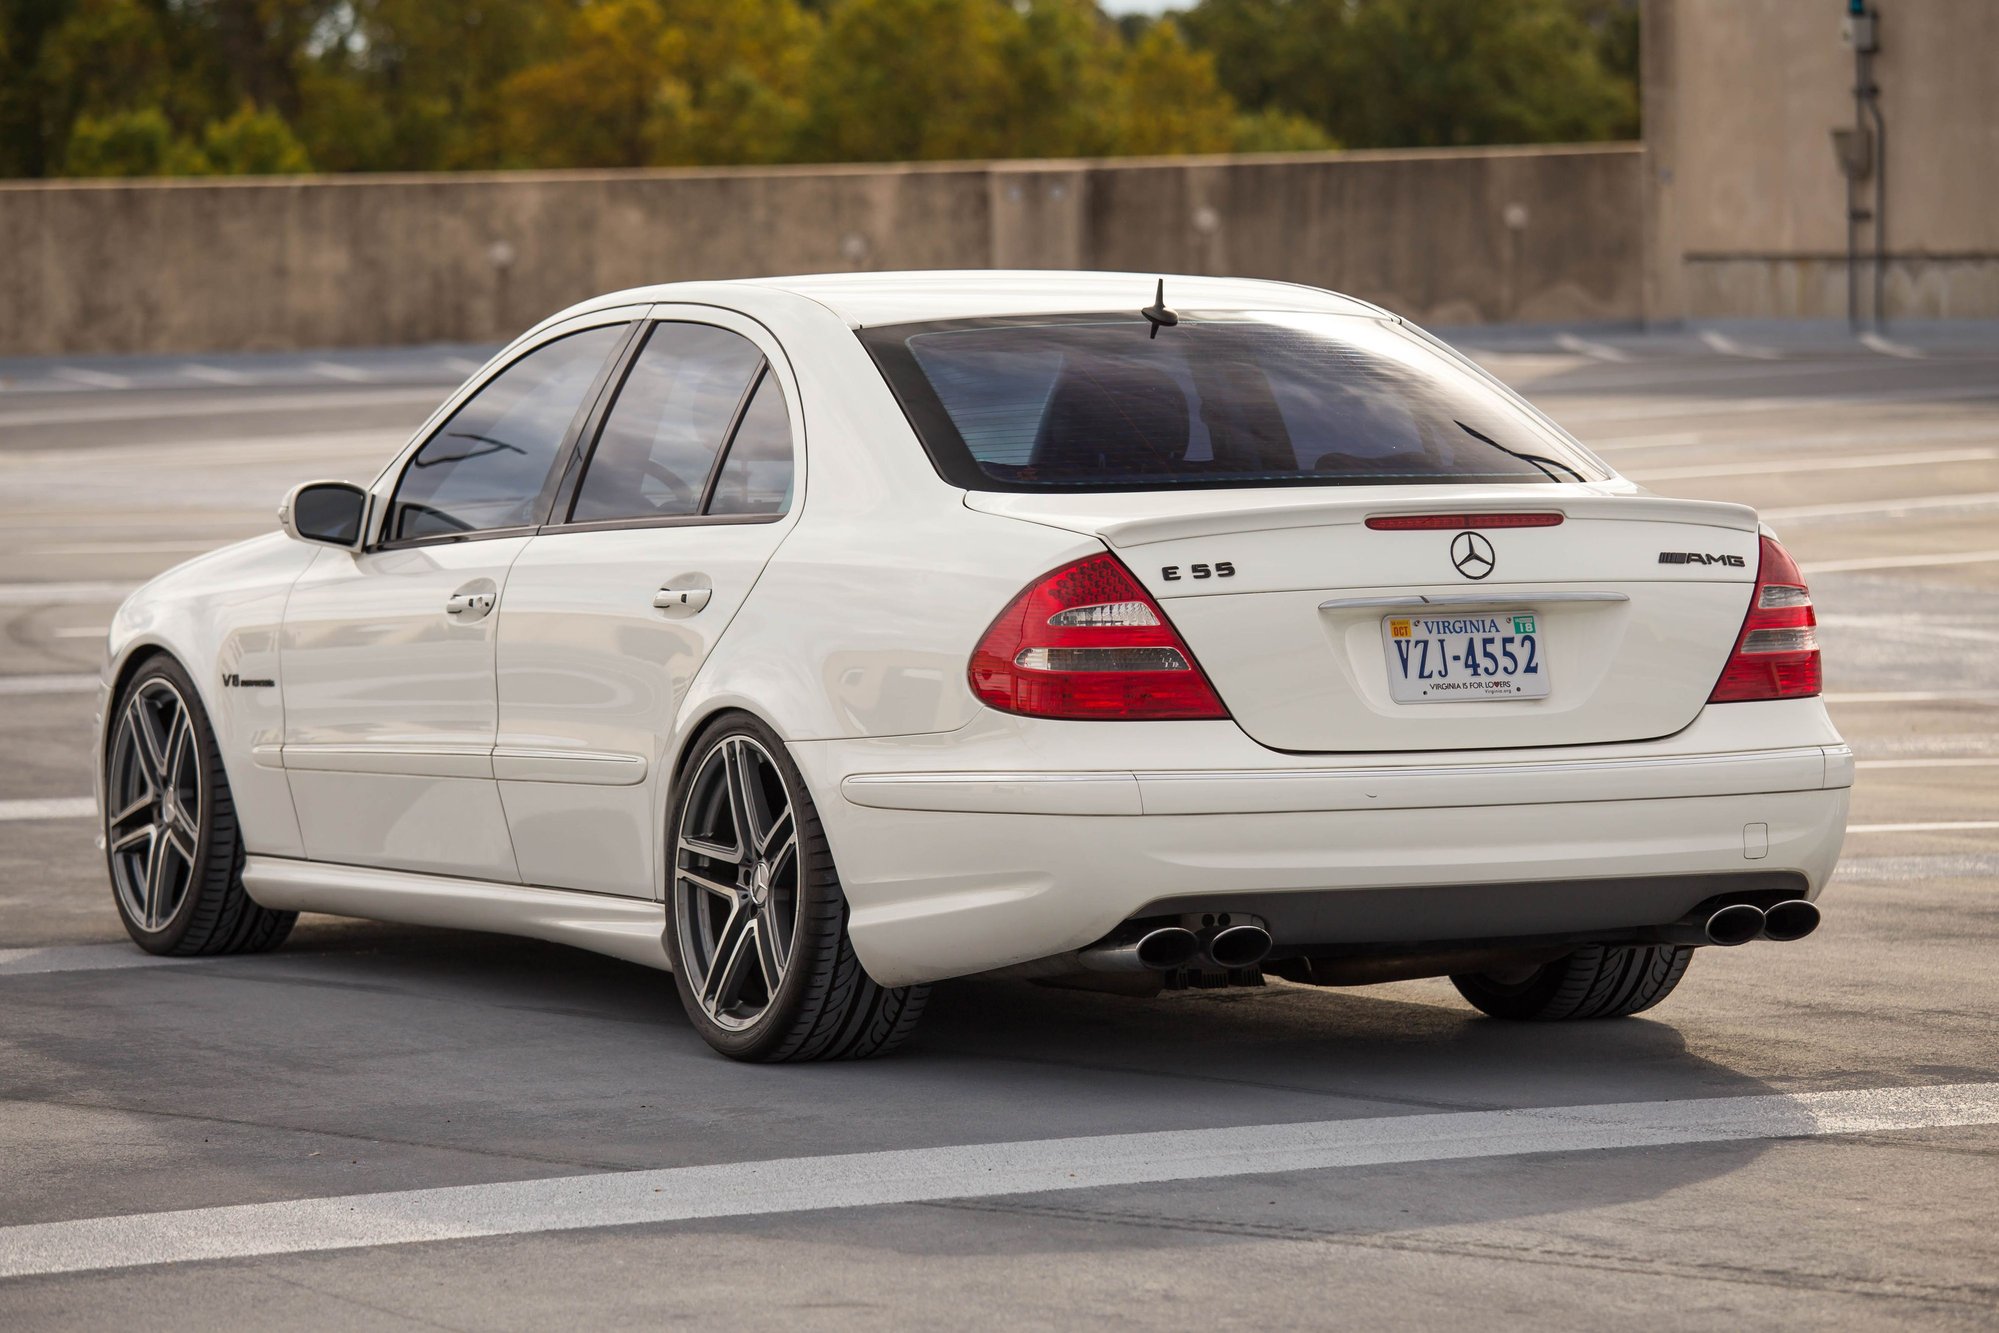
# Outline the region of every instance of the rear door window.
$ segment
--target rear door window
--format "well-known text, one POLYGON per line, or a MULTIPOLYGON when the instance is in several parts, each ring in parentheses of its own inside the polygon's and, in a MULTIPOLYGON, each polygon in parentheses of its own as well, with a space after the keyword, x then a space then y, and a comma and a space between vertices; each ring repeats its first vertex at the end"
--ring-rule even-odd
POLYGON ((539 506, 553 464, 600 370, 630 325, 614 324, 577 332, 548 342, 517 359, 465 401, 411 459, 398 483, 389 514, 387 541, 403 541, 527 527, 539 522, 539 506))
POLYGON ((945 479, 979 490, 1057 491, 1260 486, 1597 481, 1610 475, 1591 455, 1506 391, 1392 323, 1348 316, 1182 313, 1180 324, 1157 330, 1136 314, 979 320, 870 329, 861 335, 945 479))
POLYGON ((715 326, 665 321, 654 326, 623 382, 587 463, 570 517, 574 523, 688 517, 700 514, 712 471, 764 363, 761 351, 746 338, 715 326))

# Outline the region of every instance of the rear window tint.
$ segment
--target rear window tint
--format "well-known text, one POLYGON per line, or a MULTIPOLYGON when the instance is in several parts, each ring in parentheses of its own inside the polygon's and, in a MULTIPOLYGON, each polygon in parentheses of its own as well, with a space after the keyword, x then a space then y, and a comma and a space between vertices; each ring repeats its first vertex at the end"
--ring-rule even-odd
POLYGON ((1078 317, 1010 318, 877 328, 861 335, 945 479, 970 489, 1028 491, 1126 490, 1247 486, 1594 481, 1609 475, 1599 462, 1512 395, 1393 323, 1365 318, 1283 314, 1206 316, 1182 312, 1180 323, 1157 332, 1137 313, 1078 317))

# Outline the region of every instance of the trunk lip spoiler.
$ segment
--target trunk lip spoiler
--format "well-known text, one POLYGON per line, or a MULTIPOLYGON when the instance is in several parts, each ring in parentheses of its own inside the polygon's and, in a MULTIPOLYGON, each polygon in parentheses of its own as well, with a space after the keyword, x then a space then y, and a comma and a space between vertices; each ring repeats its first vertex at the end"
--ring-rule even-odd
MULTIPOLYGON (((1352 493, 1318 503, 1241 504, 1200 510, 1147 514, 1117 513, 1120 503, 1129 504, 1134 493, 1156 498, 1167 492, 1027 495, 1016 493, 966 492, 964 504, 971 509, 1098 537, 1116 549, 1210 536, 1333 525, 1361 526, 1368 517, 1436 512, 1442 502, 1456 512, 1513 512, 1529 499, 1537 509, 1563 513, 1568 521, 1648 522, 1702 526, 1753 534, 1759 532, 1759 517, 1752 507, 1723 501, 1692 500, 1626 493, 1548 494, 1552 487, 1468 496, 1440 496, 1433 490, 1420 495, 1366 496, 1352 493)), ((1385 541, 1410 534, 1376 533, 1385 541)), ((1172 497, 1183 505, 1195 491, 1172 497)), ((1207 491, 1207 496, 1247 493, 1207 491)))

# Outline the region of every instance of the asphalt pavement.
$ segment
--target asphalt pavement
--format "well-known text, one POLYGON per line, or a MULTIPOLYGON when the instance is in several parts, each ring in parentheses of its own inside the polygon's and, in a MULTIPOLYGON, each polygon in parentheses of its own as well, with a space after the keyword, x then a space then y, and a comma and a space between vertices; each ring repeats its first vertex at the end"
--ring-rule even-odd
POLYGON ((283 490, 313 476, 367 480, 484 350, 0 364, 0 1329, 99 1326, 491 1329, 673 1322, 727 1328, 1193 1326, 1599 1329, 1605 1325, 1990 1328, 1999 1322, 1999 382, 1999 328, 1855 341, 1822 330, 1748 329, 1658 337, 1589 330, 1479 334, 1476 354, 1629 475, 1663 493, 1760 506, 1811 577, 1823 628, 1831 709, 1860 760, 1850 834, 1821 931, 1803 943, 1702 950, 1677 993, 1643 1019, 1527 1028, 1481 1019, 1441 980, 1341 991, 1277 985, 1138 1000, 981 979, 942 985, 922 1033, 897 1057, 861 1065, 758 1068, 720 1060, 691 1032, 664 975, 555 945, 313 916, 273 955, 160 964, 125 941, 88 816, 91 692, 109 614, 126 589, 199 550, 268 528, 283 490))

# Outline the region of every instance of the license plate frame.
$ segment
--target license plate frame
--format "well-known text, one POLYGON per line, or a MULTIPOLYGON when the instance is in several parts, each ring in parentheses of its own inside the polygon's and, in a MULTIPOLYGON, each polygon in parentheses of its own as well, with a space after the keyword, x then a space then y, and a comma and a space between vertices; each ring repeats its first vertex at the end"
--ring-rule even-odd
POLYGON ((1539 612, 1523 608, 1504 608, 1485 611, 1451 613, 1422 611, 1383 616, 1380 623, 1390 697, 1397 704, 1422 704, 1530 700, 1549 697, 1550 679, 1545 629, 1539 625, 1539 612))

